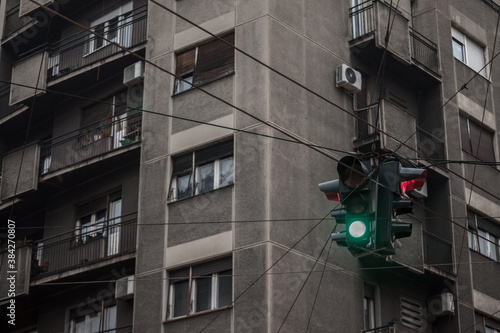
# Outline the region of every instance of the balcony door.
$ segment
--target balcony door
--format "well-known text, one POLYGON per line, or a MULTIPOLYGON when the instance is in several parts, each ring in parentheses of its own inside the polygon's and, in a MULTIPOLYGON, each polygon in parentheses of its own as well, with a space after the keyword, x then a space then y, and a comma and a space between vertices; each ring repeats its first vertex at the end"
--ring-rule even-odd
POLYGON ((120 224, 121 220, 122 200, 118 198, 117 200, 110 202, 109 217, 108 229, 109 233, 108 234, 107 255, 110 256, 119 253, 120 247, 120 224))

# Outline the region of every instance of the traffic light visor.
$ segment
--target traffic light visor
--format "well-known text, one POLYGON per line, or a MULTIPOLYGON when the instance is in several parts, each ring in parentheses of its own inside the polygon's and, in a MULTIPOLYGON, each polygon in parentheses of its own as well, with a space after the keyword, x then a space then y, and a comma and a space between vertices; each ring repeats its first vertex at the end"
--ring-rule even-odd
POLYGON ((346 156, 340 160, 337 169, 341 182, 349 188, 353 189, 364 185, 368 179, 367 176, 369 172, 367 168, 356 158, 351 156, 346 156))
POLYGON ((401 168, 400 175, 403 178, 415 177, 413 179, 405 180, 407 181, 402 181, 400 185, 401 189, 401 194, 405 194, 405 193, 415 189, 419 189, 423 187, 425 183, 427 173, 427 169, 401 168))

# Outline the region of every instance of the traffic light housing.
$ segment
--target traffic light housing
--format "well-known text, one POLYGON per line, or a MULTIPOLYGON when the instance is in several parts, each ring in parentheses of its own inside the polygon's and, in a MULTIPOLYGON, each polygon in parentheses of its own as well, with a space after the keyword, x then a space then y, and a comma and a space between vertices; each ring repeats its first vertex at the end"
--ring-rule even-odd
POLYGON ((352 254, 359 255, 372 248, 374 244, 373 240, 374 216, 374 189, 373 182, 369 181, 369 177, 371 172, 371 166, 370 161, 363 161, 351 156, 346 156, 339 161, 337 169, 340 178, 335 180, 319 184, 320 190, 324 192, 329 200, 340 201, 344 208, 332 211, 331 215, 335 217, 338 223, 346 225, 345 231, 332 234, 332 240, 336 241, 339 246, 346 246, 352 254))
POLYGON ((376 234, 375 236, 376 242, 375 246, 380 254, 390 255, 395 253, 394 246, 394 241, 397 239, 411 236, 412 228, 412 224, 407 222, 399 222, 393 219, 398 215, 412 213, 412 202, 406 193, 412 190, 421 188, 425 182, 427 171, 424 169, 402 167, 400 161, 390 161, 380 165, 377 179, 376 192, 377 201, 376 208, 376 234))

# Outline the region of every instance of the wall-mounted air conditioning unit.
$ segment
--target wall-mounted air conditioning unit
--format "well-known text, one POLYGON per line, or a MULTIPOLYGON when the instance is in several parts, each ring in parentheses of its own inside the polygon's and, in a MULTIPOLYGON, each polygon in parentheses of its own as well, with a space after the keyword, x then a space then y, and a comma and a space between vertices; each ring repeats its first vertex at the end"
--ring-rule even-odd
POLYGON ((127 277, 119 279, 116 281, 115 292, 115 298, 118 299, 126 300, 132 298, 133 298, 134 292, 134 276, 132 275, 127 277))
POLYGON ((454 302, 453 295, 448 292, 431 297, 428 301, 428 305, 429 313, 433 316, 437 317, 438 316, 450 315, 454 315, 454 302))
POLYGON ((143 78, 144 74, 144 62, 140 61, 129 66, 124 69, 123 80, 124 85, 132 86, 141 82, 143 78))
POLYGON ((342 87, 349 92, 354 93, 360 91, 362 86, 362 78, 361 73, 355 70, 351 67, 345 64, 341 64, 343 65, 338 66, 336 70, 336 87, 342 87))

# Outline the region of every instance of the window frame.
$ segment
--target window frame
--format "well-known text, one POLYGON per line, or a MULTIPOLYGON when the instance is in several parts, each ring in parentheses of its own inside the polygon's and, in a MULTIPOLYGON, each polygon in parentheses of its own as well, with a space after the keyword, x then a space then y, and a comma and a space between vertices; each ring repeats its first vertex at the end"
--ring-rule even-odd
POLYGON ((97 332, 105 331, 107 332, 117 328, 117 304, 113 304, 103 308, 104 311, 99 310, 99 311, 92 310, 89 308, 86 314, 78 315, 75 314, 75 310, 71 311, 73 312, 72 318, 70 320, 70 326, 69 333, 76 333, 77 320, 80 319, 81 323, 83 318, 84 325, 84 329, 85 333, 92 333, 92 318, 98 317, 97 327, 98 331, 97 332), (114 309, 114 325, 113 324, 110 325, 115 327, 108 327, 108 319, 110 315, 110 309, 114 309))
POLYGON ((474 121, 468 116, 464 114, 460 114, 459 118, 459 122, 461 142, 461 146, 462 150, 484 162, 496 162, 495 147, 495 132, 490 130, 486 127, 474 121), (471 128, 480 133, 473 136, 471 128), (486 151, 490 156, 486 156, 486 151), (477 136, 477 140, 473 139, 477 136))
POLYGON ((171 178, 168 202, 175 202, 230 186, 234 185, 234 146, 233 139, 222 141, 212 145, 172 157, 173 172, 171 178), (210 174, 213 176, 212 185, 209 189, 203 190, 200 184, 202 175, 201 170, 204 166, 210 165, 213 164, 213 172, 210 174), (221 173, 223 172, 222 164, 230 159, 232 167, 232 174, 227 178, 231 180, 226 182, 221 173), (186 167, 180 171, 175 171, 180 159, 186 158, 191 154, 191 164, 189 168, 186 167), (179 188, 179 179, 188 177, 188 182, 186 187, 188 194, 180 196, 179 188), (205 154, 212 149, 215 155, 213 159, 205 157, 201 162, 197 162, 197 155, 205 154), (218 151, 219 146, 223 148, 222 152, 218 151))
POLYGON ((500 237, 486 228, 477 221, 482 220, 489 220, 485 217, 480 215, 473 211, 469 210, 468 213, 468 243, 469 249, 493 260, 493 261, 500 262, 500 237))
POLYGON ((215 261, 173 270, 169 274, 169 280, 167 288, 168 292, 167 301, 168 299, 166 319, 167 321, 180 319, 226 308, 232 306, 233 294, 233 278, 232 257, 226 257, 215 261), (199 283, 202 279, 210 279, 210 297, 207 308, 199 309, 199 295, 198 291, 199 283), (176 287, 181 283, 187 283, 187 289, 185 285, 184 287, 187 291, 186 299, 180 305, 185 304, 187 308, 176 316, 176 305, 175 301, 176 287), (230 287, 231 295, 228 304, 221 304, 222 289, 220 283, 222 281, 229 281, 226 287, 230 287), (203 265, 209 267, 213 263, 213 269, 208 268, 209 273, 197 275, 193 273, 196 268, 203 265), (187 274, 187 276, 176 276, 179 274, 187 274), (228 280, 222 278, 230 276, 228 280))
POLYGON ((452 31, 451 33, 452 37, 452 53, 455 59, 456 59, 484 77, 488 76, 487 75, 486 68, 486 52, 485 47, 481 45, 455 27, 451 27, 452 31), (482 55, 481 59, 475 59, 481 61, 480 67, 476 69, 474 65, 472 65, 473 55, 473 49, 481 50, 482 55), (462 58, 457 57, 455 50, 455 44, 461 47, 462 58))
POLYGON ((107 231, 109 227, 121 222, 122 210, 120 213, 119 217, 111 217, 113 204, 119 202, 123 203, 122 198, 121 191, 116 191, 104 196, 96 198, 84 204, 78 205, 77 210, 86 205, 97 202, 96 207, 90 210, 90 212, 83 214, 77 214, 77 218, 75 222, 74 237, 73 246, 86 244, 93 240, 108 236, 107 231), (87 223, 82 223, 82 219, 89 217, 90 221, 87 223), (97 218, 98 214, 104 212, 103 218, 97 218), (88 230, 84 230, 84 224, 88 224, 88 230), (99 200, 104 203, 100 205, 99 200), (79 218, 78 215, 82 215, 79 218))
MULTIPOLYGON (((133 1, 130 1, 99 17, 90 22, 90 30, 97 33, 105 38, 110 40, 116 43, 120 43, 121 35, 120 22, 124 22, 124 20, 128 18, 132 19, 133 5, 133 1), (109 37, 111 21, 116 20, 116 35, 112 40, 109 37), (102 25, 102 28, 98 27, 102 25)), ((89 39, 87 43, 87 51, 84 57, 92 54, 109 45, 109 42, 96 36, 93 34, 89 34, 89 39), (101 41, 103 45, 97 46, 101 41)), ((126 47, 129 45, 123 45, 126 47)))
MULTIPOLYGON (((188 49, 182 50, 175 53, 176 63, 174 84, 173 87, 173 96, 175 96, 191 90, 196 86, 202 86, 217 80, 228 76, 234 74, 235 54, 234 49, 217 38, 213 38, 188 49), (186 56, 187 61, 179 61, 181 56, 186 56), (189 58, 191 53, 194 53, 192 61, 189 58), (186 83, 184 80, 188 81, 190 84, 186 83), (219 61, 212 61, 216 59, 219 61), (183 79, 181 81, 178 77, 183 79), (187 66, 186 63, 191 65, 187 66)), ((218 36, 229 43, 235 46, 235 32, 231 31, 218 36)))

